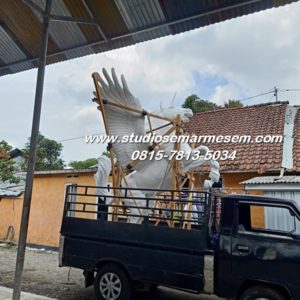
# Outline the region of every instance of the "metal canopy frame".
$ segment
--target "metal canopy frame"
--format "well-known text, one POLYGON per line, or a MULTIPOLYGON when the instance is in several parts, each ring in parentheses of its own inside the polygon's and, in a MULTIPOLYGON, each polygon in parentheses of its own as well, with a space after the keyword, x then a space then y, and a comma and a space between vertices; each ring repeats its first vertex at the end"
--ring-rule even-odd
MULTIPOLYGON (((98 23, 85 0, 81 0, 84 6, 91 18, 92 19, 86 19, 60 15, 50 14, 50 21, 64 22, 68 22, 80 24, 90 25, 94 25, 97 27, 100 34, 104 40, 104 41, 108 43, 110 41, 104 33, 101 27, 98 23)), ((32 10, 34 10, 39 14, 42 16, 44 15, 44 11, 36 4, 31 0, 22 0, 25 4, 29 6, 32 10)))
MULTIPOLYGON (((232 5, 225 7, 212 10, 208 12, 202 13, 189 17, 183 18, 179 20, 172 21, 161 24, 154 25, 149 28, 139 29, 141 30, 132 31, 128 33, 116 36, 109 39, 105 34, 100 26, 95 20, 85 0, 82 1, 85 7, 91 16, 91 20, 70 17, 66 16, 51 15, 55 17, 49 21, 75 22, 91 25, 95 25, 100 33, 104 40, 96 42, 88 43, 81 45, 60 50, 47 55, 47 57, 51 57, 68 52, 74 50, 87 49, 85 48, 108 44, 108 46, 110 42, 133 36, 151 31, 158 29, 165 28, 174 25, 182 23, 188 21, 222 12, 232 9, 237 8, 256 3, 262 2, 264 0, 251 0, 232 5)), ((38 58, 33 58, 31 59, 26 59, 16 62, 0 67, 0 71, 26 62, 35 62, 39 60, 38 58)), ((37 11, 38 13, 43 14, 39 6, 38 6, 30 0, 23 0, 30 8, 37 11)))

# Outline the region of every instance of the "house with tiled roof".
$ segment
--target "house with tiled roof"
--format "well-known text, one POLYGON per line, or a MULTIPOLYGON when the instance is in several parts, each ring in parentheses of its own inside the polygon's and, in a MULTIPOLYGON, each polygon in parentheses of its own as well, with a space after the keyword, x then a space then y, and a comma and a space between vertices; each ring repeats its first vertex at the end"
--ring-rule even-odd
MULTIPOLYGON (((221 152, 228 151, 235 154, 233 159, 218 160, 220 164, 221 179, 220 186, 226 193, 239 193, 244 191, 244 186, 242 182, 258 176, 272 176, 295 175, 300 174, 300 109, 296 106, 292 106, 287 102, 274 102, 271 103, 227 109, 226 108, 213 111, 196 113, 191 119, 186 127, 187 132, 203 138, 203 144, 209 148, 213 152, 221 152), (209 140, 204 137, 209 137, 213 136, 216 138, 209 140), (223 140, 216 137, 224 137, 223 142, 217 142, 223 140), (226 136, 231 138, 226 140, 226 136)), ((209 166, 207 165, 197 170, 196 174, 197 182, 200 184, 208 175, 209 166)))
POLYGON ((16 173, 15 176, 19 178, 19 180, 20 180, 18 184, 7 181, 4 182, 0 180, 0 202, 3 197, 17 197, 21 195, 24 191, 25 185, 25 178, 26 176, 24 172, 21 172, 21 165, 24 161, 23 155, 22 151, 17 148, 16 148, 12 150, 8 152, 7 152, 2 149, 0 149, 0 160, 3 159, 8 160, 12 160, 15 162, 14 169, 16 173))

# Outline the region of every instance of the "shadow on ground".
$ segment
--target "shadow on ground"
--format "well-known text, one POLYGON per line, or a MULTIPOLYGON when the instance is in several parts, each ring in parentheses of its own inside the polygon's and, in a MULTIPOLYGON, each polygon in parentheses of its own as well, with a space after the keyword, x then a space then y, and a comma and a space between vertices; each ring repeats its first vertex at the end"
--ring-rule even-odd
MULTIPOLYGON (((61 300, 96 300, 93 287, 84 288, 84 278, 81 270, 66 268, 58 268, 58 253, 33 250, 27 250, 26 254, 23 278, 22 290, 28 292, 54 298, 61 300)), ((163 287, 158 287, 154 292, 136 292, 133 297, 134 300, 208 300, 221 300, 220 298, 203 295, 197 295, 186 293, 163 287)), ((14 275, 17 247, 6 247, 0 244, 0 286, 12 288, 13 286, 14 275)))

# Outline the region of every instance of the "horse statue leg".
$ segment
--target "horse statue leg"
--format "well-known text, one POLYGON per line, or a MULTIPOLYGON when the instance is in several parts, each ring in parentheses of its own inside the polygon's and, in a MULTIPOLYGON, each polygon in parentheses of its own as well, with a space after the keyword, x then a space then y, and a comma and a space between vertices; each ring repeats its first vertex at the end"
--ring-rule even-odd
POLYGON ((187 150, 192 152, 191 156, 189 157, 193 157, 193 154, 199 153, 199 151, 200 151, 202 155, 200 156, 198 160, 182 160, 182 171, 186 173, 187 173, 198 168, 205 163, 209 161, 211 168, 209 175, 209 179, 204 181, 204 188, 207 189, 211 188, 214 183, 219 181, 220 176, 219 169, 219 164, 216 160, 210 159, 208 160, 203 157, 208 153, 209 149, 208 147, 201 145, 197 147, 198 148, 188 150, 187 146, 183 147, 186 148, 183 150, 187 151, 187 150))

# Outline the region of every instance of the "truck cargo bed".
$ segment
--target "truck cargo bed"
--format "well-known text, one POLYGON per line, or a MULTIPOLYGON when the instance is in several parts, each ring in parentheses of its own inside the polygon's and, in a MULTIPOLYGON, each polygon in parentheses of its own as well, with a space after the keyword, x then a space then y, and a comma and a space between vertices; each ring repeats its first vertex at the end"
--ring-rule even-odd
MULTIPOLYGON (((165 217, 159 222, 149 214, 145 215, 142 224, 133 224, 127 222, 108 220, 111 213, 115 216, 116 212, 109 213, 110 207, 103 208, 103 199, 95 201, 95 194, 89 193, 87 188, 80 192, 80 186, 76 186, 76 193, 74 187, 70 186, 66 194, 66 205, 61 230, 61 234, 63 238, 61 266, 69 266, 89 271, 94 271, 105 262, 116 262, 123 267, 133 280, 152 283, 156 283, 194 291, 199 291, 203 290, 204 255, 207 247, 209 214, 210 198, 207 193, 201 193, 201 202, 203 206, 203 211, 200 218, 188 220, 192 223, 188 230, 182 224, 187 221, 175 214, 169 214, 169 221, 174 221, 172 226, 166 222, 165 217), (87 201, 88 197, 93 199, 92 202, 87 201), (79 201, 77 197, 86 198, 79 201), (76 194, 76 202, 74 197, 76 194)), ((186 212, 181 212, 182 217, 186 212)))

